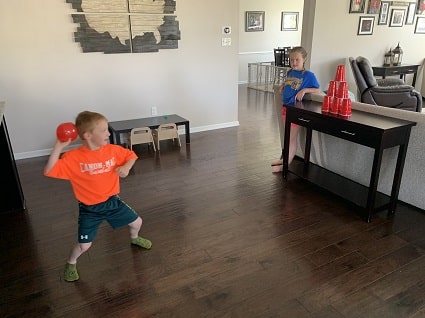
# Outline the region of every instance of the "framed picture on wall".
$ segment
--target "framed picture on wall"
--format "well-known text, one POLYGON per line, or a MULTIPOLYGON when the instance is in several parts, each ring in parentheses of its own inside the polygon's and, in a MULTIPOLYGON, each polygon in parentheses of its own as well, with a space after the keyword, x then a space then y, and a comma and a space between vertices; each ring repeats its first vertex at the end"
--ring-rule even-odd
POLYGON ((407 4, 409 5, 408 6, 407 11, 405 24, 408 25, 412 25, 414 22, 415 13, 416 9, 416 4, 415 2, 411 2, 407 4))
POLYGON ((299 13, 297 12, 282 12, 281 19, 281 31, 297 31, 298 29, 298 19, 299 13))
POLYGON ((419 15, 421 15, 425 13, 425 0, 417 0, 417 12, 415 12, 419 15))
POLYGON ((260 31, 264 31, 264 27, 265 13, 264 11, 246 11, 245 31, 247 32, 260 31))
POLYGON ((425 34, 425 17, 417 17, 415 28, 415 33, 420 34, 425 34))
POLYGON ((399 27, 403 26, 404 19, 405 13, 405 9, 392 9, 390 22, 389 25, 391 27, 399 27))
POLYGON ((385 25, 387 24, 389 11, 390 1, 381 1, 379 16, 378 21, 378 25, 385 25))
POLYGON ((380 10, 381 0, 369 0, 369 3, 367 11, 368 14, 378 14, 380 10))
POLYGON ((349 13, 364 13, 365 5, 365 0, 350 0, 349 13))
POLYGON ((370 35, 373 33, 373 29, 375 17, 367 16, 361 16, 359 19, 358 31, 357 35, 370 35))

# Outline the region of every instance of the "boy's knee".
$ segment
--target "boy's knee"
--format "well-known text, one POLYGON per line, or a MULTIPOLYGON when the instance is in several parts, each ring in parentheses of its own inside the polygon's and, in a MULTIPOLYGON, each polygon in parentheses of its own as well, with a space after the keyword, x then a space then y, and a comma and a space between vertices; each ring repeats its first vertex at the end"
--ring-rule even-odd
POLYGON ((141 220, 140 215, 136 220, 129 224, 129 226, 134 227, 141 227, 142 223, 142 218, 141 220))
POLYGON ((79 247, 81 251, 81 252, 85 252, 86 251, 91 247, 92 243, 90 242, 88 243, 79 243, 79 247))

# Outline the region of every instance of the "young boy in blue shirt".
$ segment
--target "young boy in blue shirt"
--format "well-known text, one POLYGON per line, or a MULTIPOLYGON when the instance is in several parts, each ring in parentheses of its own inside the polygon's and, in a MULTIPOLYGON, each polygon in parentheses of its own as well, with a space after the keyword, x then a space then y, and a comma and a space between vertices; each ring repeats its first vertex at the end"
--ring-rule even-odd
MULTIPOLYGON (((291 49, 289 55, 291 68, 287 74, 285 81, 281 84, 280 89, 282 93, 282 102, 284 106, 282 109, 282 120, 285 125, 286 113, 286 106, 292 107, 297 101, 301 101, 306 93, 320 93, 320 85, 314 73, 305 69, 305 62, 307 58, 307 52, 303 47, 298 46, 291 49)), ((291 163, 295 155, 297 146, 296 142, 299 129, 299 125, 291 124, 291 130, 288 163, 289 165, 291 163)), ((272 166, 282 165, 282 160, 272 163, 272 166)), ((273 169, 276 172, 280 169, 273 169)))

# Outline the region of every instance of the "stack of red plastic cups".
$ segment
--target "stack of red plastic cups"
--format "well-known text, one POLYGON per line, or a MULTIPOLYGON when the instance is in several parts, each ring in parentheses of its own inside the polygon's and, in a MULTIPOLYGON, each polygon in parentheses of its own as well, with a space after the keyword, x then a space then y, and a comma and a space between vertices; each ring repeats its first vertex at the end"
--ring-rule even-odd
POLYGON ((328 89, 327 94, 324 98, 322 106, 322 112, 328 112, 334 115, 339 115, 345 117, 351 116, 351 99, 348 98, 348 85, 346 81, 345 65, 338 65, 334 81, 330 81, 328 89))
POLYGON ((324 113, 330 112, 331 108, 333 104, 333 101, 336 90, 335 81, 330 81, 328 88, 328 90, 326 96, 324 96, 322 107, 322 112, 326 112, 324 113))

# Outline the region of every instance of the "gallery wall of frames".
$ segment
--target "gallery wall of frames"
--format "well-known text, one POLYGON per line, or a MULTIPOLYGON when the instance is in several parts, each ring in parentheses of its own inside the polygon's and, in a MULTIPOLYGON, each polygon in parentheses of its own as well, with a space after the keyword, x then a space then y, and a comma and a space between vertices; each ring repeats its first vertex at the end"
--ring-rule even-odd
POLYGON ((373 34, 374 25, 393 27, 402 27, 405 25, 414 25, 414 34, 425 34, 425 0, 418 0, 409 2, 401 1, 364 0, 349 0, 349 14, 360 14, 357 35, 369 35, 373 34))
MULTIPOLYGON (((245 32, 249 32, 264 31, 265 27, 265 11, 246 11, 245 22, 245 32)), ((297 31, 298 29, 299 12, 281 12, 281 31, 297 31)))

